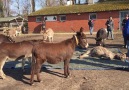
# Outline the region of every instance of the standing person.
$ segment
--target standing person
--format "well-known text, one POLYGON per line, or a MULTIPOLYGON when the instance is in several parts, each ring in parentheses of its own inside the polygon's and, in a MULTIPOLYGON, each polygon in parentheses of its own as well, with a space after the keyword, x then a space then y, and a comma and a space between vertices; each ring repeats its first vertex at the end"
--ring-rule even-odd
POLYGON ((127 28, 126 24, 129 18, 129 15, 127 13, 124 20, 123 18, 122 25, 122 32, 124 40, 124 48, 126 48, 127 44, 126 31, 126 26, 127 28))
POLYGON ((110 18, 107 20, 105 25, 107 26, 107 37, 109 40, 109 34, 110 34, 112 41, 114 38, 113 33, 114 25, 112 17, 108 17, 110 18))
POLYGON ((46 30, 46 21, 44 19, 42 22, 41 30, 44 31, 46 30))
POLYGON ((94 24, 93 19, 90 19, 88 23, 90 32, 90 35, 92 35, 94 27, 94 24))
MULTIPOLYGON (((129 18, 127 18, 123 27, 124 27, 123 30, 124 36, 126 40, 127 50, 127 58, 129 61, 129 18)), ((128 15, 125 16, 128 17, 128 15)))

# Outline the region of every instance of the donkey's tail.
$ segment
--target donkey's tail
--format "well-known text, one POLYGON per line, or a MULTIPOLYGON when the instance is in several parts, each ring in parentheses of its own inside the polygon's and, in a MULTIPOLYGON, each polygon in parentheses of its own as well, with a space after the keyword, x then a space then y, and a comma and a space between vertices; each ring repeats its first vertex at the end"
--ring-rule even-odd
POLYGON ((35 49, 33 47, 32 52, 32 58, 31 71, 31 75, 30 84, 33 85, 34 78, 35 72, 36 62, 35 53, 35 49))

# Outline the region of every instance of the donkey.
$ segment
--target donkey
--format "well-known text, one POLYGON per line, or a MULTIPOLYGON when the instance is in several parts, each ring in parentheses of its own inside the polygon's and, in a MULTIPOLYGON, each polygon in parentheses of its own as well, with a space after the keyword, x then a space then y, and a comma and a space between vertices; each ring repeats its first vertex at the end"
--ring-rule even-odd
POLYGON ((122 60, 122 61, 126 58, 126 54, 122 53, 114 53, 109 50, 108 49, 101 46, 97 46, 93 48, 92 49, 85 52, 84 54, 80 55, 80 59, 85 58, 90 56, 93 57, 104 57, 111 60, 115 59, 122 60))
POLYGON ((48 29, 41 33, 43 33, 43 41, 53 42, 54 31, 50 28, 48 28, 48 29))
POLYGON ((0 34, 0 43, 6 42, 7 43, 14 43, 15 42, 11 37, 3 35, 4 34, 0 34))
POLYGON ((98 30, 96 36, 95 41, 96 39, 96 45, 99 46, 105 46, 105 40, 107 37, 107 30, 104 28, 102 28, 98 30))
POLYGON ((2 70, 5 63, 7 59, 16 59, 14 60, 21 58, 25 58, 33 56, 32 55, 31 51, 32 53, 33 43, 28 41, 22 41, 24 42, 10 43, 1 43, 0 46, 0 74, 1 78, 5 79, 6 77, 6 76, 3 71, 4 70, 2 70))
POLYGON ((38 75, 37 76, 37 80, 40 82, 41 81, 40 74, 39 75, 41 67, 44 62, 47 62, 51 64, 56 64, 62 61, 64 62, 64 73, 65 77, 68 77, 70 74, 69 67, 69 63, 74 51, 75 51, 75 47, 80 44, 83 47, 87 48, 87 44, 88 45, 86 41, 87 41, 86 38, 84 40, 85 35, 80 33, 81 32, 77 32, 76 35, 75 35, 71 38, 63 41, 59 43, 45 43, 43 42, 39 44, 34 45, 32 52, 32 60, 31 75, 30 84, 33 85, 34 78, 34 74, 38 75))

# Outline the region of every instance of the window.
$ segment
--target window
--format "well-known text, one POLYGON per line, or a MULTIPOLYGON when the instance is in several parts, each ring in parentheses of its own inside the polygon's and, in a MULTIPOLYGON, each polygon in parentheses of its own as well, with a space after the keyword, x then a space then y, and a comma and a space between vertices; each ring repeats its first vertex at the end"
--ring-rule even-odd
POLYGON ((96 19, 97 17, 96 13, 90 13, 89 15, 89 19, 96 19))
POLYGON ((60 21, 66 21, 66 15, 61 15, 60 17, 60 21))
POLYGON ((37 16, 39 17, 36 17, 36 22, 41 22, 42 21, 42 17, 41 16, 37 16))
POLYGON ((57 16, 45 16, 44 19, 46 21, 57 21, 57 16))

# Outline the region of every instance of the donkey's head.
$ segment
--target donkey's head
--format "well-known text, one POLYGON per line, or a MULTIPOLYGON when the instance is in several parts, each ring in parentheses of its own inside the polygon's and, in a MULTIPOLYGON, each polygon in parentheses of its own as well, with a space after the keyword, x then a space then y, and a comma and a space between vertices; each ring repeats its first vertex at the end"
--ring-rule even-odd
POLYGON ((122 53, 117 53, 114 57, 114 59, 118 59, 119 60, 124 61, 126 57, 126 54, 122 53))
POLYGON ((88 48, 89 44, 88 44, 86 35, 82 32, 76 32, 76 34, 78 41, 78 45, 82 48, 88 48))

